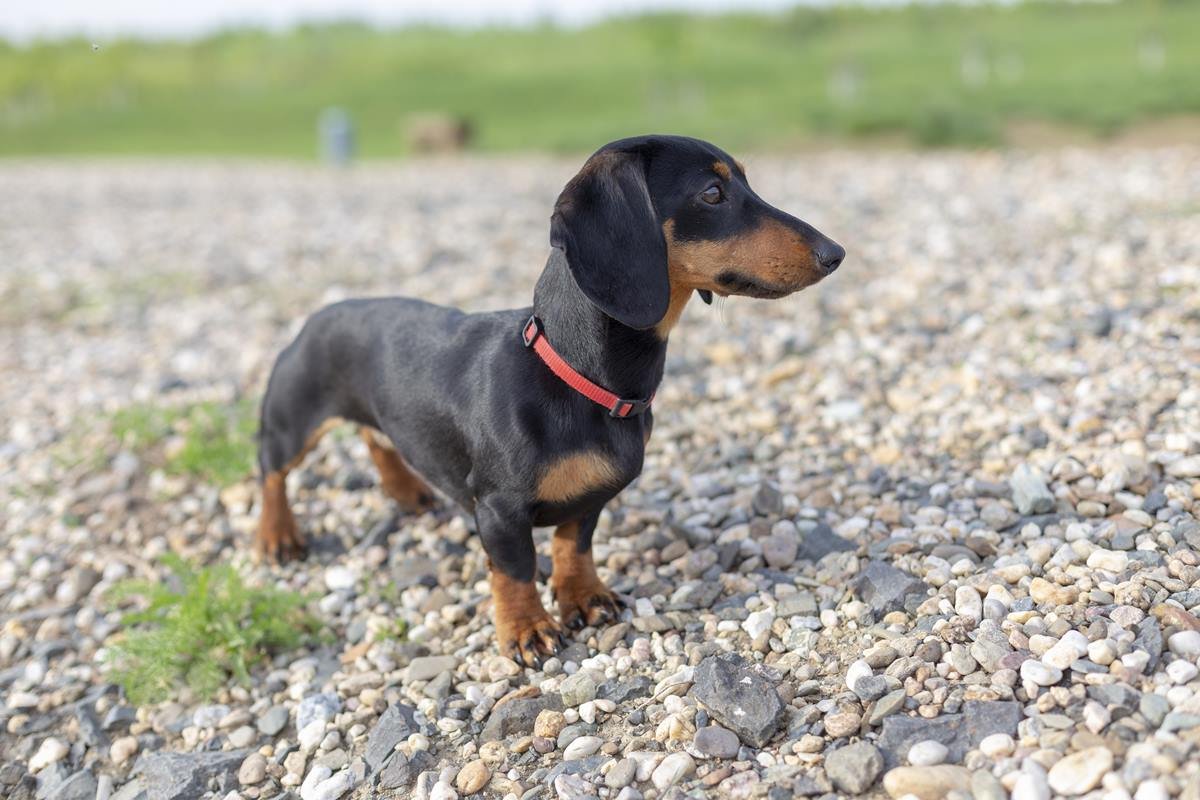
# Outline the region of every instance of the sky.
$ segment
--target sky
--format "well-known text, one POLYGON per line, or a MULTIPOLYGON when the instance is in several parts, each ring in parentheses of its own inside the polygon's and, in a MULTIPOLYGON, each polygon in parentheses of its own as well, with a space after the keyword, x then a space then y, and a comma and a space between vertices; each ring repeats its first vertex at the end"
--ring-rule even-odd
POLYGON ((656 9, 685 9, 714 12, 731 9, 781 9, 801 3, 827 4, 833 0, 445 0, 438 2, 403 0, 202 0, 25 0, 0 0, 0 37, 18 41, 77 33, 100 39, 109 36, 189 37, 223 27, 248 24, 283 28, 304 21, 354 18, 382 25, 419 21, 464 25, 495 23, 521 24, 550 19, 566 25, 582 24, 609 15, 656 9))

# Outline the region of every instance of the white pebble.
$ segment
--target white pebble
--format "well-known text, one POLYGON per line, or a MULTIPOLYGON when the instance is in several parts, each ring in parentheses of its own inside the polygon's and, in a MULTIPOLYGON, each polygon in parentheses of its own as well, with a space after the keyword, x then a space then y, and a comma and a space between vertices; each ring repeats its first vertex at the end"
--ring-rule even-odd
POLYGON ((908 763, 913 766, 933 766, 941 764, 945 761, 949 754, 948 748, 943 744, 934 740, 924 740, 913 744, 908 753, 908 763))
POLYGON ((1166 669, 1167 674, 1174 683, 1178 685, 1186 684, 1195 678, 1200 671, 1197 666, 1187 661, 1181 660, 1175 660, 1170 663, 1166 669))
POLYGON ((563 752, 563 761, 569 761, 587 757, 597 752, 603 744, 603 739, 596 736, 580 736, 572 741, 566 747, 563 752))
POLYGON ((979 748, 983 754, 993 759, 1005 757, 1009 755, 1014 751, 1015 743, 1013 739, 1010 735, 1002 733, 997 733, 986 736, 980 741, 979 748))
POLYGON ((873 676, 873 670, 869 664, 864 659, 859 659, 851 664, 846 673, 845 681, 847 688, 853 691, 857 682, 863 678, 873 676))
POLYGON ((1128 564, 1128 554, 1123 551, 1113 551, 1101 549, 1097 549, 1089 555, 1086 563, 1089 568, 1108 572, 1119 573, 1124 571, 1128 564))
POLYGON ((979 622, 983 616, 983 603, 978 591, 970 586, 961 586, 956 589, 955 596, 955 612, 960 616, 969 618, 979 622))
POLYGON ((655 787, 662 792, 681 780, 689 776, 695 772, 696 766, 692 756, 685 752, 676 752, 666 757, 653 771, 651 779, 655 787))
POLYGON ((1172 653, 1189 658, 1194 658, 1200 654, 1200 631, 1186 630, 1175 633, 1169 637, 1168 646, 1172 653))
POLYGON ((1035 660, 1027 660, 1021 664, 1020 673, 1022 679, 1033 683, 1039 686, 1050 686, 1059 682, 1062 677, 1062 670, 1035 660))
POLYGON ((30 771, 35 773, 54 763, 58 762, 67 755, 69 749, 65 743, 54 737, 49 737, 43 741, 34 755, 30 758, 28 766, 30 771))

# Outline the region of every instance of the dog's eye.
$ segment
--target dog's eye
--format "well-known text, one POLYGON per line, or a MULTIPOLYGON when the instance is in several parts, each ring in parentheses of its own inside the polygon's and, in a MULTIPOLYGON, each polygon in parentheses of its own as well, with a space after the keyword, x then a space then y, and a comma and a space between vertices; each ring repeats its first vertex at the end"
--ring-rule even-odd
POLYGON ((724 201, 725 197, 724 193, 719 185, 715 184, 702 191, 699 197, 706 203, 714 205, 718 204, 724 201))

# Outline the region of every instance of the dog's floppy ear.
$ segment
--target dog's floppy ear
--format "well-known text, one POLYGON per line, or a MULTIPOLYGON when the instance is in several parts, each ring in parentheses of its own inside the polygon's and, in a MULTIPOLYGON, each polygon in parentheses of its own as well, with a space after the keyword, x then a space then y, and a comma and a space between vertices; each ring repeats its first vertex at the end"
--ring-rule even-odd
POLYGON ((644 157, 636 151, 606 150, 594 154, 558 197, 551 223, 551 245, 564 251, 571 274, 586 296, 607 315, 634 329, 647 329, 660 322, 668 308, 670 289, 668 277, 666 243, 647 186, 644 157))

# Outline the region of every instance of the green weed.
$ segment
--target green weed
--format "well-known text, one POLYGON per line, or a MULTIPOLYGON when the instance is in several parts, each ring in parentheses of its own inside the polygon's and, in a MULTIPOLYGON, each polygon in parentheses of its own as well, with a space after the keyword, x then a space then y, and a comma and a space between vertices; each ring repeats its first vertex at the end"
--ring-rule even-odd
POLYGON ((306 597, 270 587, 262 588, 247 586, 233 568, 226 565, 198 568, 173 555, 163 558, 171 576, 165 583, 131 580, 116 585, 107 595, 114 604, 140 597, 146 608, 125 615, 124 623, 131 628, 108 650, 113 679, 123 686, 132 703, 141 704, 163 701, 185 686, 202 698, 208 698, 229 681, 247 682, 252 668, 275 653, 290 650, 314 639, 319 621, 304 611, 306 597))
POLYGON ((128 407, 117 412, 112 419, 111 430, 125 447, 142 452, 154 450, 170 437, 179 436, 183 441, 166 456, 164 466, 172 474, 188 475, 223 486, 241 480, 252 470, 255 450, 255 433, 257 425, 256 404, 248 399, 230 404, 206 402, 177 407, 158 406, 145 404, 128 407))

